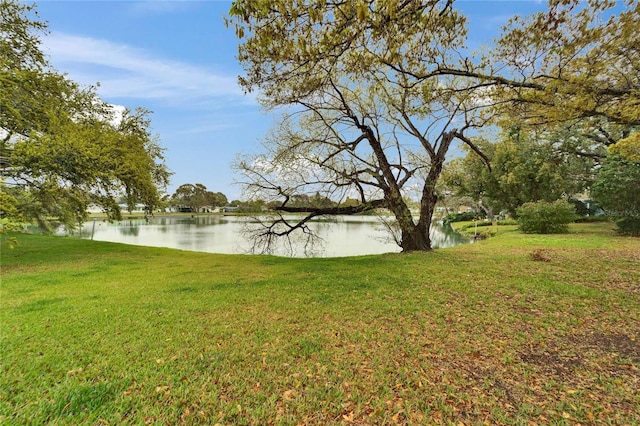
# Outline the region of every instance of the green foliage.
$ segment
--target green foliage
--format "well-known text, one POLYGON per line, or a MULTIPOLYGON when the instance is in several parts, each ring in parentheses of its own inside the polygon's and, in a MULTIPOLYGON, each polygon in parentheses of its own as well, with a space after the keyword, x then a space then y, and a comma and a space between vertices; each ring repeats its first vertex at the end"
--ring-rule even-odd
POLYGON ((149 111, 139 108, 133 111, 107 104, 100 100, 94 87, 82 87, 51 67, 40 49, 39 33, 47 27, 35 16, 35 7, 11 0, 3 0, 0 6, 2 17, 2 30, 0 64, 0 127, 2 134, 0 141, 0 167, 9 191, 15 202, 12 217, 31 222, 37 222, 42 228, 50 230, 61 224, 71 228, 86 218, 88 204, 97 204, 112 218, 120 218, 120 209, 116 200, 122 198, 130 207, 140 202, 152 209, 160 203, 159 189, 167 184, 170 173, 164 164, 163 150, 155 136, 150 133, 149 111))
POLYGON ((539 134, 513 127, 509 132, 501 133, 498 140, 493 143, 485 139, 476 139, 476 145, 486 153, 491 165, 491 171, 474 152, 467 148, 467 156, 452 161, 447 165, 443 174, 444 185, 459 196, 467 196, 497 212, 504 210, 515 216, 518 207, 527 202, 544 201, 554 201, 567 194, 579 193, 589 184, 593 159, 578 158, 558 149, 557 145, 559 140, 571 139, 566 135, 560 135, 556 132, 539 134))
POLYGON ((564 233, 568 231, 568 224, 574 222, 576 218, 575 210, 574 206, 567 202, 562 200, 558 200, 551 203, 545 201, 529 202, 524 204, 517 209, 518 218, 517 220, 521 230, 526 233, 550 234, 553 233, 564 233))
POLYGON ((636 131, 632 135, 620 140, 616 144, 609 146, 609 152, 613 154, 618 155, 631 162, 640 163, 640 131, 636 131))
POLYGON ((225 206, 228 202, 227 198, 223 193, 219 192, 215 193, 207 189, 205 185, 198 183, 196 184, 184 184, 177 188, 176 192, 172 196, 173 203, 179 206, 188 207, 194 212, 198 212, 205 207, 210 207, 212 208, 225 206))
POLYGON ((604 161, 591 190, 591 195, 603 208, 609 216, 617 220, 618 229, 622 233, 634 235, 640 235, 638 223, 640 219, 640 163, 631 161, 617 155, 612 154, 604 161))
POLYGON ((251 200, 245 201, 234 200, 230 205, 238 207, 237 212, 242 213, 261 213, 270 207, 275 207, 275 205, 268 206, 264 200, 258 199, 251 200))
POLYGON ((640 67, 640 50, 627 47, 637 45, 637 30, 640 26, 640 1, 598 1, 564 0, 549 2, 549 9, 526 17, 514 16, 506 26, 491 56, 492 62, 526 81, 521 87, 499 86, 492 95, 496 98, 507 99, 511 102, 498 103, 501 117, 508 116, 516 118, 520 122, 536 125, 560 124, 593 117, 602 117, 612 123, 640 125, 640 94, 638 83, 638 71, 640 67))
POLYGON ((625 235, 640 236, 640 217, 633 217, 627 216, 629 217, 624 217, 620 219, 616 220, 617 230, 619 233, 625 235))

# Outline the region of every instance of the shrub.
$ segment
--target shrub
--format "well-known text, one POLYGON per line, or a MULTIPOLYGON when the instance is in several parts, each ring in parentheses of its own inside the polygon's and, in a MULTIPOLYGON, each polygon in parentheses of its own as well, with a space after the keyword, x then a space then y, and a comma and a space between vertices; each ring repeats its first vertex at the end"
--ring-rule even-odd
POLYGON ((521 231, 528 233, 550 234, 551 233, 563 233, 568 231, 568 224, 573 222, 576 218, 575 210, 574 206, 563 200, 558 200, 551 203, 543 201, 525 203, 517 209, 518 221, 521 231))
POLYGON ((623 235, 640 236, 640 217, 623 217, 615 222, 617 226, 617 232, 623 235))

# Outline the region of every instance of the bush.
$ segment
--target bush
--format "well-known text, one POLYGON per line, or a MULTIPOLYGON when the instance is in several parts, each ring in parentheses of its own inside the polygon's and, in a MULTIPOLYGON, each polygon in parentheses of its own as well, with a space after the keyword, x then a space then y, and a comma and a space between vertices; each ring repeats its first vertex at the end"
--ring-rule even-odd
POLYGON ((640 236, 640 217, 624 217, 615 222, 617 226, 617 232, 623 235, 640 236))
POLYGON ((551 233, 563 233, 568 231, 568 224, 576 220, 576 215, 574 206, 563 200, 558 200, 552 203, 542 201, 525 203, 517 209, 518 221, 521 231, 528 233, 550 234, 551 233))

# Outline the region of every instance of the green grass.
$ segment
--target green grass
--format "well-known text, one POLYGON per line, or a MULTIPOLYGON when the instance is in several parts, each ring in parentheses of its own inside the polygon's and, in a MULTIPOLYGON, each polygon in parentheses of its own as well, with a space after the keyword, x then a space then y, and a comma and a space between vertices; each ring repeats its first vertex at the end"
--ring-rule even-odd
POLYGON ((569 235, 525 235, 508 228, 489 240, 428 253, 396 254, 333 259, 292 259, 261 256, 219 255, 130 246, 77 239, 20 235, 17 249, 2 247, 0 422, 4 424, 333 424, 640 424, 640 240, 614 236, 611 224, 574 224, 569 235))
POLYGON ((505 232, 509 232, 518 229, 517 223, 513 220, 503 220, 492 223, 487 220, 481 221, 464 221, 451 223, 452 228, 458 232, 465 234, 470 237, 477 237, 479 239, 484 239, 492 237, 505 232))

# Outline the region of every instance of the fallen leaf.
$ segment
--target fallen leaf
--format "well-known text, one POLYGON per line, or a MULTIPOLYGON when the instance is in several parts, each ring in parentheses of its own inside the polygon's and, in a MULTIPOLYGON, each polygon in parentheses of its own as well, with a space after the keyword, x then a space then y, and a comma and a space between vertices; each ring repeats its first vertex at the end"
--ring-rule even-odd
POLYGON ((351 412, 347 415, 344 415, 342 416, 343 420, 349 423, 353 423, 354 421, 354 414, 355 413, 351 412))
POLYGON ((184 411, 182 415, 181 414, 181 419, 184 420, 185 418, 191 414, 191 412, 189 408, 187 407, 184 411))

